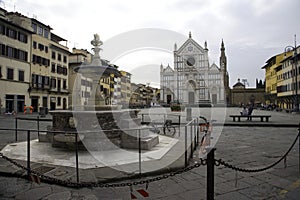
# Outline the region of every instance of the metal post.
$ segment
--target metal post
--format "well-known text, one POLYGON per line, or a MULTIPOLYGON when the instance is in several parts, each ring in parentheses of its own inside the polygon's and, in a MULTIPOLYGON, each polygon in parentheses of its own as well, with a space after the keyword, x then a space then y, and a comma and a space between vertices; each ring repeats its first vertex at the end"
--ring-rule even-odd
POLYGON ((199 124, 199 118, 197 118, 196 128, 197 132, 197 146, 199 146, 199 127, 200 129, 199 124))
POLYGON ((193 128, 194 126, 194 150, 196 150, 197 141, 196 140, 196 126, 195 121, 196 123, 196 119, 194 119, 193 128))
POLYGON ((29 178, 31 173, 30 164, 30 130, 27 130, 27 174, 29 178))
POLYGON ((15 140, 17 143, 17 134, 18 130, 17 132, 18 127, 17 124, 18 118, 16 116, 15 121, 15 140))
POLYGON ((295 77, 295 92, 296 96, 295 103, 295 112, 297 112, 298 114, 299 110, 299 106, 298 91, 298 82, 297 78, 298 74, 297 63, 297 49, 296 38, 296 34, 295 36, 295 41, 294 54, 295 74, 294 73, 295 77))
POLYGON ((39 137, 39 133, 40 125, 39 121, 40 123, 40 119, 38 115, 37 118, 37 126, 38 134, 38 139, 39 137))
POLYGON ((78 155, 78 134, 76 131, 75 136, 75 141, 76 155, 76 169, 77 183, 79 183, 79 170, 78 155))
POLYGON ((213 200, 214 198, 214 152, 216 149, 217 148, 215 148, 208 149, 209 152, 207 156, 207 200, 213 200))
POLYGON ((178 127, 179 131, 179 137, 180 137, 181 123, 181 115, 179 115, 179 129, 178 127))
POLYGON ((189 166, 188 165, 187 151, 187 126, 185 126, 185 167, 189 166))
POLYGON ((298 133, 298 138, 299 142, 297 143, 299 143, 298 152, 299 150, 298 154, 299 160, 298 159, 299 163, 298 165, 299 167, 299 174, 300 172, 300 124, 299 122, 298 133))
POLYGON ((141 165, 141 142, 140 131, 141 131, 139 128, 138 133, 138 140, 139 154, 139 174, 141 177, 142 172, 141 165))
POLYGON ((190 156, 192 159, 193 155, 193 125, 191 122, 190 127, 190 134, 191 140, 189 141, 191 141, 190 145, 191 151, 191 155, 190 156))

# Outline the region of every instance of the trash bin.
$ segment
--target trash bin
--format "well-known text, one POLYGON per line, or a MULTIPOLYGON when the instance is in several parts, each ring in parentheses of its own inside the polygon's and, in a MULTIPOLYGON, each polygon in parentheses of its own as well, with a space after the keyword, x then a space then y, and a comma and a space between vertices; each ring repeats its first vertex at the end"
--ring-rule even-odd
POLYGON ((39 113, 41 117, 45 117, 46 113, 46 111, 45 107, 40 107, 40 113, 39 113))

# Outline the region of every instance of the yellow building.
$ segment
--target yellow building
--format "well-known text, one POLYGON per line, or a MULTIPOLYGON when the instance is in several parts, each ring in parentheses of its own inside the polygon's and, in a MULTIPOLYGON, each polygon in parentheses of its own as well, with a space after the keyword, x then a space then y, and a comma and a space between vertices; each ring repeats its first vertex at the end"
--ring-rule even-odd
POLYGON ((295 108, 296 102, 296 93, 298 97, 298 103, 299 105, 300 77, 300 68, 299 64, 300 56, 300 49, 298 46, 297 51, 297 55, 295 58, 294 53, 295 52, 289 52, 285 54, 282 61, 280 66, 277 69, 277 78, 278 82, 277 91, 278 92, 277 96, 278 106, 281 108, 290 110, 295 108), (296 73, 296 67, 297 65, 297 72, 299 73, 296 73), (295 65, 295 60, 297 64, 295 65), (297 79, 296 77, 297 74, 297 79))
POLYGON ((266 61, 267 64, 262 67, 262 69, 265 69, 265 76, 266 80, 265 85, 265 93, 266 104, 272 104, 277 105, 279 104, 277 96, 277 87, 280 86, 281 82, 280 81, 282 80, 277 78, 282 76, 280 75, 281 71, 278 69, 280 69, 282 65, 282 61, 286 58, 284 57, 287 56, 291 55, 291 52, 286 53, 288 54, 282 53, 278 54, 274 56, 273 56, 266 61))

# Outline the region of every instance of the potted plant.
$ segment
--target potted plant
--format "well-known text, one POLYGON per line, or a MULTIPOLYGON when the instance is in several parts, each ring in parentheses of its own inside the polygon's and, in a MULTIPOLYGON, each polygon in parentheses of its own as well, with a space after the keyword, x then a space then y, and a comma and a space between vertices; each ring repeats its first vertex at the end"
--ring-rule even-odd
POLYGON ((171 111, 178 111, 176 112, 180 111, 184 111, 185 110, 185 106, 179 102, 178 101, 176 102, 171 103, 170 107, 171 109, 171 111))

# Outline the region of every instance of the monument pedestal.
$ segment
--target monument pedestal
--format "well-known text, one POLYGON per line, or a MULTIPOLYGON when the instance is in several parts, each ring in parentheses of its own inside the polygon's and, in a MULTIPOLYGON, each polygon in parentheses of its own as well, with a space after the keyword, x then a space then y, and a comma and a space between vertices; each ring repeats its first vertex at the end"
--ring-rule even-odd
POLYGON ((122 119, 121 122, 121 126, 123 130, 123 132, 121 135, 121 146, 122 148, 131 149, 139 149, 139 137, 141 140, 140 148, 143 150, 149 150, 153 147, 159 143, 159 139, 158 135, 150 132, 149 129, 142 129, 141 124, 141 119, 137 118, 133 119, 122 119))

